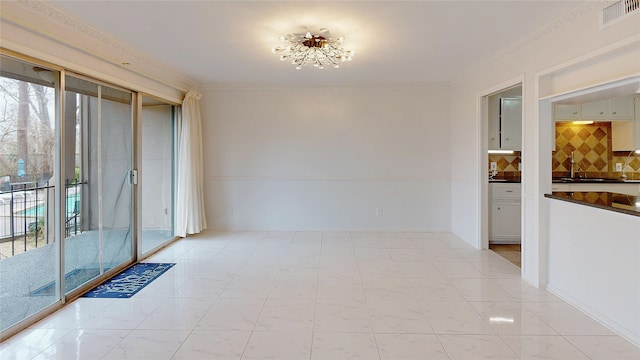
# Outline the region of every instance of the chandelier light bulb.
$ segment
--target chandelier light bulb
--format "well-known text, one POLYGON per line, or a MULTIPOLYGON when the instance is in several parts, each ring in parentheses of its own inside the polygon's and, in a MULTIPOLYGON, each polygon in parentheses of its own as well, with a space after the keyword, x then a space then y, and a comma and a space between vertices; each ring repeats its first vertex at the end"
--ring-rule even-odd
POLYGON ((285 37, 280 37, 280 40, 283 44, 272 49, 272 52, 280 54, 280 60, 290 60, 298 71, 303 66, 312 65, 319 69, 324 69, 325 66, 331 66, 335 68, 340 68, 337 62, 346 61, 351 61, 354 52, 350 50, 345 50, 341 45, 344 41, 343 36, 336 39, 331 38, 327 29, 323 29, 319 32, 323 35, 315 35, 310 32, 304 34, 290 34, 285 37))

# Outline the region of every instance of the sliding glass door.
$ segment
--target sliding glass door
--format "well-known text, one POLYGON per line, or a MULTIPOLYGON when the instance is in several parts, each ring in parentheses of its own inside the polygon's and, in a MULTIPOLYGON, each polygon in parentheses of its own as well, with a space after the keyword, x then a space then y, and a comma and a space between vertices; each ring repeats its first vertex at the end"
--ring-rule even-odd
POLYGON ((0 60, 0 254, 0 332, 59 301, 60 295, 58 290, 59 249, 56 242, 54 215, 58 189, 55 185, 56 141, 58 110, 57 101, 60 97, 59 88, 59 72, 39 65, 2 56, 0 60))
POLYGON ((65 113, 64 172, 66 215, 65 226, 64 259, 65 293, 69 293, 83 284, 103 274, 110 269, 133 261, 132 195, 131 182, 132 158, 132 96, 130 92, 72 76, 65 76, 65 113))
POLYGON ((175 127, 180 109, 175 105, 79 75, 72 74, 54 66, 25 60, 20 55, 0 54, 0 341, 62 303, 81 294, 135 261, 174 239, 175 127))
POLYGON ((147 97, 142 97, 141 124, 141 173, 139 190, 141 191, 141 254, 145 254, 165 244, 174 238, 173 193, 174 185, 174 128, 176 112, 176 107, 166 103, 147 97))

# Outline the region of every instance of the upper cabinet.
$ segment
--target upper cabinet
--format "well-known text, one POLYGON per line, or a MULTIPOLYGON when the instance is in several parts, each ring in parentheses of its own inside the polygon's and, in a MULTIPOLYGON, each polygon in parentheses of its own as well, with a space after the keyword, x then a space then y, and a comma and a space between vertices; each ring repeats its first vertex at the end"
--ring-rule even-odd
POLYGON ((489 104, 488 114, 489 118, 488 131, 488 150, 508 150, 521 151, 522 141, 522 101, 521 97, 505 97, 493 96, 489 98, 489 104))
POLYGON ((500 107, 500 99, 496 97, 489 97, 488 102, 488 150, 500 150, 500 121, 499 117, 500 107))
POLYGON ((501 124, 500 134, 501 148, 509 150, 521 150, 522 144, 522 98, 501 98, 500 115, 500 126, 501 124))
POLYGON ((597 100, 599 101, 594 101, 582 104, 580 109, 581 111, 581 119, 588 120, 605 120, 606 115, 607 111, 607 100, 597 100))
POLYGON ((554 117, 556 121, 566 121, 581 120, 581 108, 579 104, 555 104, 554 109, 554 117))
POLYGON ((634 117, 634 96, 628 96, 626 97, 621 97, 609 99, 607 100, 608 106, 608 114, 606 120, 632 120, 634 117))
POLYGON ((640 95, 613 99, 611 100, 616 100, 616 106, 610 106, 608 110, 615 112, 621 118, 611 121, 611 139, 612 151, 632 151, 640 148, 640 95), (629 109, 628 103, 631 103, 631 116, 629 117, 627 113, 629 109))
POLYGON ((555 104, 554 113, 554 117, 556 121, 574 121, 578 120, 601 121, 613 121, 624 120, 628 121, 634 119, 634 96, 627 96, 608 99, 593 101, 580 104, 555 104))

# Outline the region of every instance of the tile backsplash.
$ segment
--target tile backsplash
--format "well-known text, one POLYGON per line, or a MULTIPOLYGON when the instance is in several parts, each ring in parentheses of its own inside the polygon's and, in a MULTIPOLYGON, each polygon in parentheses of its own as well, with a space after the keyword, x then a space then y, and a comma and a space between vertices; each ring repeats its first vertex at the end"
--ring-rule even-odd
MULTIPOLYGON (((570 173, 570 160, 571 152, 574 151, 574 169, 577 175, 595 178, 620 178, 623 172, 615 171, 616 163, 626 164, 626 174, 628 179, 640 180, 640 155, 633 152, 626 152, 612 151, 611 142, 611 122, 597 122, 587 125, 575 125, 570 122, 556 122, 556 150, 552 152, 552 171, 554 177, 568 177, 570 173)), ((495 178, 517 178, 521 176, 518 166, 521 161, 521 153, 516 151, 513 155, 497 154, 489 154, 489 167, 491 162, 496 162, 498 173, 495 178)))
POLYGON ((496 162, 498 173, 495 178, 516 178, 521 176, 521 171, 518 171, 518 166, 521 162, 521 152, 515 151, 513 155, 497 154, 489 154, 489 167, 491 162, 496 162))
POLYGON ((611 122, 597 122, 586 125, 575 125, 570 122, 556 122, 556 150, 552 152, 552 169, 554 177, 560 177, 569 176, 571 167, 571 152, 574 152, 574 171, 580 176, 610 178, 620 178, 623 172, 615 171, 615 163, 627 164, 626 172, 628 179, 640 179, 640 155, 630 152, 613 152, 611 145, 611 122))

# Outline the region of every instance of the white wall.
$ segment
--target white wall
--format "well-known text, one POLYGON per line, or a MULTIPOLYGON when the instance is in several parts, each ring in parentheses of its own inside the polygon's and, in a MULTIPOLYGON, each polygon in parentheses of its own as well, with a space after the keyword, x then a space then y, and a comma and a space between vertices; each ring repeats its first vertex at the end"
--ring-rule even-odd
POLYGON ((451 208, 448 109, 449 96, 447 88, 394 87, 372 88, 347 87, 339 88, 268 88, 257 86, 251 88, 205 89, 202 104, 206 199, 208 222, 213 228, 283 230, 292 229, 345 230, 406 230, 449 231, 451 208), (376 208, 381 208, 381 215, 376 215, 376 208))
POLYGON ((172 107, 168 105, 142 106, 142 129, 141 133, 142 147, 142 170, 140 179, 142 196, 142 215, 141 220, 143 230, 155 229, 170 230, 172 223, 172 171, 173 135, 172 131, 173 121, 172 107))
POLYGON ((600 320, 640 346, 640 217, 632 216, 555 200, 548 199, 551 217, 563 219, 551 223, 549 238, 550 266, 553 270, 549 276, 549 289, 569 302, 578 306, 590 315, 600 320))

